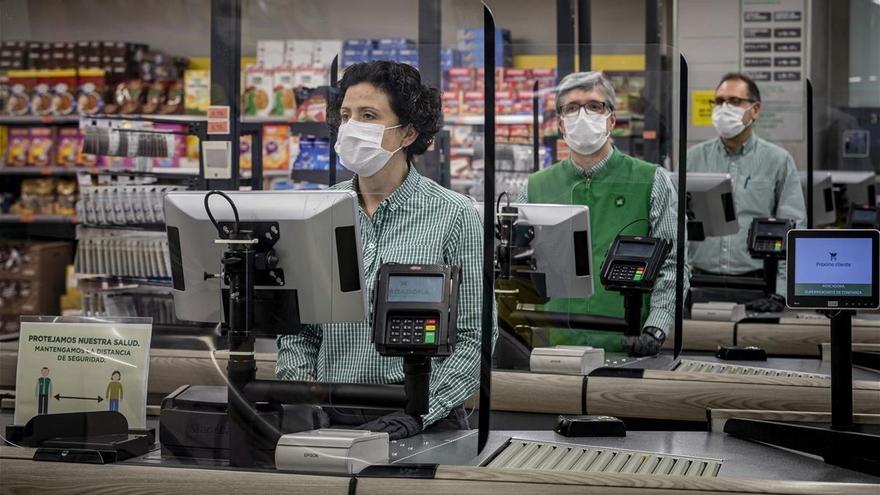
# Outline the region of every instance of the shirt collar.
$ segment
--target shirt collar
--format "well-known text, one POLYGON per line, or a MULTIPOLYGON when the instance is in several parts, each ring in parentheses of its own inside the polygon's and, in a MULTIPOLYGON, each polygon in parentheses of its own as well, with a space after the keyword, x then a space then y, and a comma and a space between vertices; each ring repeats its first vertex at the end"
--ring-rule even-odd
POLYGON ((720 136, 717 141, 717 145, 721 150, 724 153, 729 156, 742 156, 752 152, 756 148, 758 139, 757 135, 753 131, 752 134, 748 139, 737 151, 731 151, 722 143, 720 136))
POLYGON ((579 175, 585 178, 590 178, 595 174, 601 172, 617 151, 616 147, 612 146, 611 151, 588 170, 586 170, 582 167, 576 164, 569 154, 569 156, 565 163, 579 175))
MULTIPOLYGON (((407 201, 417 190, 422 178, 421 174, 417 171, 415 166, 409 164, 406 178, 393 192, 380 203, 380 207, 386 206, 392 211, 407 201)), ((356 174, 351 181, 350 189, 358 194, 358 177, 356 174)))

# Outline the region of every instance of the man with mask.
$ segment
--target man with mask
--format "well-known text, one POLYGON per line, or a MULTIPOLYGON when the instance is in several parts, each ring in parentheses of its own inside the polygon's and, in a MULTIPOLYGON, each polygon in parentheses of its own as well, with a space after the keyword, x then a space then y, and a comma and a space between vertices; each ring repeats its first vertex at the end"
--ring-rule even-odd
MULTIPOLYGON (((744 74, 730 73, 723 76, 715 92, 713 125, 720 137, 698 144, 687 151, 687 167, 690 172, 729 173, 733 180, 735 206, 740 228, 737 234, 720 237, 712 237, 689 245, 690 259, 695 273, 701 273, 762 277, 763 261, 750 258, 747 243, 748 232, 753 218, 774 217, 794 220, 799 228, 805 225, 806 210, 799 176, 792 156, 784 149, 757 136, 753 131, 761 113, 761 95, 755 82, 744 74)), ((747 307, 752 310, 772 312, 784 310, 785 263, 780 261, 777 276, 777 294, 750 302, 747 307)))
MULTIPOLYGON (((649 236, 665 239, 675 245, 677 233, 677 198, 669 176, 657 166, 626 155, 613 146, 609 138, 615 122, 616 95, 611 83, 599 72, 572 73, 561 80, 557 88, 556 101, 559 129, 571 152, 570 156, 530 176, 524 201, 534 203, 589 205, 592 249, 594 273, 598 271, 617 234, 649 236)), ((550 345, 588 345, 614 352, 623 350, 634 355, 654 355, 658 353, 674 321, 675 293, 675 252, 674 248, 663 264, 653 293, 644 300, 641 318, 642 332, 640 336, 623 337, 620 333, 564 328, 550 329, 550 345)), ((616 292, 606 291, 595 276, 594 295, 588 299, 553 299, 543 308, 550 311, 624 318, 623 296, 616 292)))

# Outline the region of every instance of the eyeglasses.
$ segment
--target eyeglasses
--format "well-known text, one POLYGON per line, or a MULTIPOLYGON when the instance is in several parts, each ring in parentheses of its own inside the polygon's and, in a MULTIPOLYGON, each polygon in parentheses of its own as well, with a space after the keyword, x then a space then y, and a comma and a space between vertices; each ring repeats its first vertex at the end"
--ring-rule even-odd
POLYGON ((726 103, 732 106, 741 106, 745 103, 755 103, 757 100, 749 98, 730 97, 728 98, 716 97, 712 103, 716 106, 720 106, 726 103))
POLYGON ((571 102, 557 108, 558 113, 565 117, 569 117, 577 115, 582 107, 588 114, 609 114, 614 109, 609 104, 603 101, 591 100, 583 104, 571 102))

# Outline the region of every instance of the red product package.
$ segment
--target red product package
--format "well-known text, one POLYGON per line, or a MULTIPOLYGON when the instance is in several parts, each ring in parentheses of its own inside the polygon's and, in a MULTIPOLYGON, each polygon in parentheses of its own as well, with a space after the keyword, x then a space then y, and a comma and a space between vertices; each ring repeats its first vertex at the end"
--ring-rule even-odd
POLYGON ((443 111, 443 114, 451 116, 460 114, 462 105, 461 99, 462 95, 462 91, 444 91, 441 98, 443 111))
POLYGON ((52 111, 52 87, 55 79, 52 71, 38 71, 39 74, 31 95, 31 114, 39 116, 51 115, 52 111))
POLYGON ((484 114, 485 102, 483 92, 477 91, 472 91, 470 92, 465 92, 463 96, 462 115, 467 115, 476 116, 484 114))
POLYGON ((496 114, 500 116, 513 115, 513 106, 515 98, 515 92, 511 91, 496 91, 495 97, 496 103, 495 101, 496 114))
POLYGON ((9 81, 9 96, 6 101, 5 110, 7 114, 16 116, 27 115, 30 113, 30 94, 36 82, 36 71, 30 71, 18 70, 16 71, 9 71, 8 75, 9 81))

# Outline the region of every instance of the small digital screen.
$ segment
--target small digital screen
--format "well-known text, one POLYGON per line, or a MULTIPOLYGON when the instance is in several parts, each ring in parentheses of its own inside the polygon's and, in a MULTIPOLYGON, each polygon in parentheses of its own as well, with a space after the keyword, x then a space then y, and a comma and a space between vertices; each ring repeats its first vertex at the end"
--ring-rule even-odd
POLYGON ((443 299, 443 276, 430 276, 426 275, 420 276, 396 275, 391 275, 389 278, 387 300, 389 302, 440 303, 443 299))
POLYGON ((877 267, 873 266, 872 238, 819 238, 805 237, 795 239, 795 273, 794 284, 795 296, 824 297, 872 297, 872 276, 877 267))
POLYGON ((648 258, 654 253, 654 244, 650 243, 632 242, 622 241, 618 243, 616 254, 620 256, 626 256, 648 258))
POLYGON ((760 223, 757 228, 757 232, 759 236, 766 236, 784 238, 788 229, 788 225, 784 223, 760 223))
POLYGON ((866 224, 873 224, 875 220, 876 214, 875 210, 854 209, 852 213, 852 219, 853 223, 866 224))

